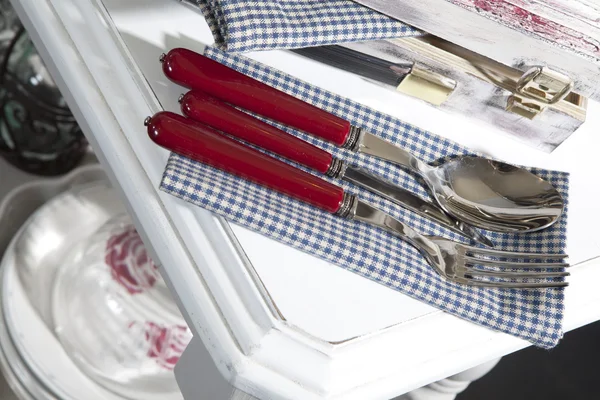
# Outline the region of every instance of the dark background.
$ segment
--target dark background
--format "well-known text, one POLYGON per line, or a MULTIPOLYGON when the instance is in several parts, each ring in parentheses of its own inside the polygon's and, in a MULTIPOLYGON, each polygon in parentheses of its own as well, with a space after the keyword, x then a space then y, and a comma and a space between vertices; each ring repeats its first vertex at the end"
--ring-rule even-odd
POLYGON ((458 396, 457 400, 582 400, 589 400, 600 399, 600 386, 599 382, 600 372, 600 323, 597 322, 567 333, 558 346, 551 350, 544 350, 531 347, 504 357, 490 373, 470 385, 467 390, 458 396))

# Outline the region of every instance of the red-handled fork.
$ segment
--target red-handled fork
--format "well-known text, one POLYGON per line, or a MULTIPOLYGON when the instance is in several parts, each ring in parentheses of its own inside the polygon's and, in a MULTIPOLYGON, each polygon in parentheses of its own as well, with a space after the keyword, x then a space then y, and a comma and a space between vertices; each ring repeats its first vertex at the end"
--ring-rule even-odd
POLYGON ((161 112, 145 120, 149 136, 157 144, 170 150, 280 192, 339 216, 367 223, 384 230, 416 247, 434 269, 445 278, 460 284, 501 288, 520 288, 563 287, 569 285, 564 281, 555 279, 569 276, 562 269, 568 265, 564 263, 503 261, 480 257, 487 256, 517 260, 547 260, 565 258, 563 254, 519 253, 475 248, 444 239, 422 235, 400 221, 347 193, 341 188, 251 148, 220 133, 209 127, 169 112, 161 112), (482 270, 481 265, 488 267, 482 270))

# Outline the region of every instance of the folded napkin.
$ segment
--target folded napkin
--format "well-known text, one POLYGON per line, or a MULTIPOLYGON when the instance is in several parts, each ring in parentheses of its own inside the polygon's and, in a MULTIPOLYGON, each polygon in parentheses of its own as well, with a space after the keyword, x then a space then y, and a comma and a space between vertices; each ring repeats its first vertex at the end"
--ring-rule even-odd
MULTIPOLYGON (((562 336, 563 303, 564 289, 548 289, 526 290, 474 288, 449 282, 437 275, 415 248, 403 241, 383 231, 359 222, 342 219, 270 190, 175 154, 171 154, 160 187, 165 191, 269 237, 316 256, 472 322, 526 339, 539 346, 547 348, 555 346, 562 336)), ((450 156, 470 154, 469 150, 457 144, 360 104, 308 84, 298 79, 239 55, 231 55, 209 47, 205 55, 230 67, 348 120, 353 124, 409 150, 426 162, 436 163, 450 156)), ((423 197, 429 196, 412 175, 393 165, 366 155, 353 153, 289 128, 283 129, 333 153, 337 157, 369 170, 423 197)), ((567 213, 550 229, 524 235, 485 232, 500 249, 515 251, 563 253, 565 248, 567 213)), ((410 225, 423 234, 441 236, 460 241, 464 238, 432 222, 344 181, 336 181, 345 189, 410 225)), ((568 173, 534 169, 538 175, 551 181, 567 201, 568 197, 568 173)))
POLYGON ((244 0, 183 0, 199 7, 206 19, 214 36, 216 44, 219 48, 233 52, 241 52, 259 50, 297 48, 356 41, 363 41, 387 38, 420 35, 420 31, 403 23, 349 0, 264 0, 260 1, 244 0))

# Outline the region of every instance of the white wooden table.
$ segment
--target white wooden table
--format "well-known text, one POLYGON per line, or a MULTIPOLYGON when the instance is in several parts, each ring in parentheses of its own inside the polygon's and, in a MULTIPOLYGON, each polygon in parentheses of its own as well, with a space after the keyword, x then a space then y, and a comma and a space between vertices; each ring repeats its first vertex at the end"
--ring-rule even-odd
MULTIPOLYGON (((163 78, 157 58, 165 50, 180 46, 200 50, 213 40, 200 14, 173 0, 12 0, 18 12, 104 166, 123 195, 147 245, 151 247, 195 337, 175 372, 184 393, 190 398, 228 398, 229 386, 219 381, 221 376, 241 391, 261 399, 389 399, 528 346, 525 341, 466 322, 316 258, 300 252, 235 225, 158 190, 168 153, 148 140, 142 120, 162 108, 175 111, 181 89, 163 78), (206 364, 209 354, 215 364, 206 364)), ((492 128, 446 114, 351 75, 283 51, 248 54, 253 58, 331 91, 346 96, 471 147, 511 162, 572 171, 569 238, 570 261, 575 264, 566 297, 565 329, 570 330, 600 319, 600 258, 600 237, 594 233, 600 222, 596 204, 600 194, 596 175, 600 136, 600 106, 591 103, 588 123, 552 154, 539 153, 492 128)), ((474 375, 464 374, 426 389, 451 399, 474 375)), ((249 397, 238 391, 237 398, 249 397)))

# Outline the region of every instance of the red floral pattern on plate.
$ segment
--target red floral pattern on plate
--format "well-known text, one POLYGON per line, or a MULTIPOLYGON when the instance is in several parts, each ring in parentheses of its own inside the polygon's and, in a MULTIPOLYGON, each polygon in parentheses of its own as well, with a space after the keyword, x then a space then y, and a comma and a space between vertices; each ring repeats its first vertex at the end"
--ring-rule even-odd
POLYGON ((112 278, 128 291, 131 295, 140 293, 154 286, 159 278, 158 268, 150 258, 142 241, 141 238, 133 226, 125 226, 123 231, 113 234, 106 243, 105 262, 110 268, 112 278))
MULTIPOLYGON (((157 324, 153 322, 145 322, 144 327, 145 340, 150 344, 147 354, 148 357, 155 359, 158 364, 165 369, 169 370, 173 370, 176 364, 192 337, 191 333, 186 326, 177 325, 173 326, 165 326, 157 324)), ((130 328, 138 324, 139 323, 131 323, 130 328)))

